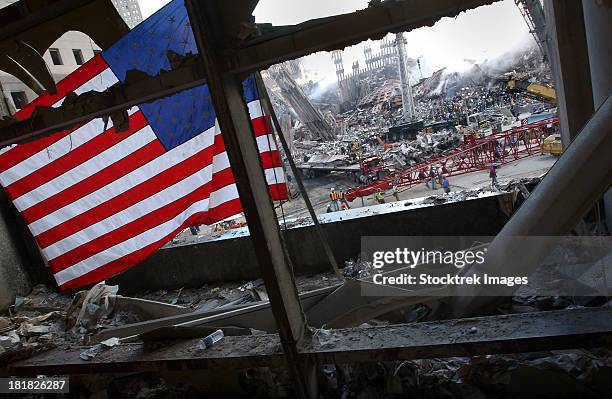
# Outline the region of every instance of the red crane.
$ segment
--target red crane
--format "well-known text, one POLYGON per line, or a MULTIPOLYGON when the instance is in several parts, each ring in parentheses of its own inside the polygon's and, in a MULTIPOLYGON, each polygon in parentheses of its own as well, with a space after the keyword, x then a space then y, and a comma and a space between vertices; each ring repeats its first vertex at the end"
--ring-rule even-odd
POLYGON ((469 140, 458 146, 431 157, 424 161, 369 184, 347 190, 346 197, 350 202, 356 198, 367 196, 381 190, 390 190, 394 185, 400 188, 411 187, 424 181, 431 167, 439 171, 446 176, 455 176, 486 169, 493 163, 504 164, 533 155, 541 154, 541 143, 547 136, 558 132, 558 116, 548 119, 521 126, 502 132, 496 132, 483 138, 469 140))

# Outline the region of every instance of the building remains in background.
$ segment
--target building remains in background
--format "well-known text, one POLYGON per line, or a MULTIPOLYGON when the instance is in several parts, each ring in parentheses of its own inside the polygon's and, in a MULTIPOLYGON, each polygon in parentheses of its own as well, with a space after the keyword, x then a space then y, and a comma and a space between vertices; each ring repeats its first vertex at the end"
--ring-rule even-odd
MULTIPOLYGON (((100 47, 84 33, 76 31, 69 31, 60 37, 42 56, 56 83, 61 80, 101 51, 100 47)), ((12 75, 0 70, 0 118, 13 114, 35 99, 38 95, 18 79, 12 75)), ((143 20, 139 5, 137 0, 111 0, 113 4, 130 29, 134 27, 143 20)), ((0 9, 17 2, 16 0, 0 0, 0 9)))
POLYGON ((335 128, 316 106, 315 107, 291 75, 297 76, 300 72, 299 63, 294 62, 292 63, 284 63, 270 68, 269 73, 280 88, 282 97, 287 101, 296 113, 298 118, 313 135, 313 138, 319 138, 323 140, 330 140, 334 139, 336 135, 335 128))

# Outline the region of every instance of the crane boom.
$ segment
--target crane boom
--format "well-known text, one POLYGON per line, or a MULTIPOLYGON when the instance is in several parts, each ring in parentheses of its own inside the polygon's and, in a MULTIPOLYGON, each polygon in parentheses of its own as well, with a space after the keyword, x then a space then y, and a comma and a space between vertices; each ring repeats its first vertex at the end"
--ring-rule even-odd
POLYGON ((536 82, 531 82, 526 79, 519 79, 514 76, 509 78, 505 86, 505 90, 508 92, 522 94, 536 99, 545 102, 556 104, 556 93, 555 89, 536 82))

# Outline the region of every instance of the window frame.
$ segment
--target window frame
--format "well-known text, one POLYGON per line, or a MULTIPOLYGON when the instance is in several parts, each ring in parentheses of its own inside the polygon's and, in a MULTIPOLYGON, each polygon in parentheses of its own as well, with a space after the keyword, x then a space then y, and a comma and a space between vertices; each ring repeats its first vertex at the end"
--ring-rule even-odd
POLYGON ((64 65, 62 57, 59 48, 49 48, 48 51, 53 64, 54 65, 58 66, 60 65, 64 65), (55 53, 56 57, 53 57, 55 53))

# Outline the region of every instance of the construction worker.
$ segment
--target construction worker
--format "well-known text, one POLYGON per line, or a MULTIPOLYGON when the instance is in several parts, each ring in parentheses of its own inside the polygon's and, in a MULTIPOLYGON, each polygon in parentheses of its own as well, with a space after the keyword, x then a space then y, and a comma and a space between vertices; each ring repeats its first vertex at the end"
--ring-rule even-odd
POLYGON ((350 207, 346 198, 342 190, 338 190, 336 194, 337 194, 337 198, 340 203, 342 209, 350 209, 350 207))
POLYGON ((394 184, 392 188, 392 192, 391 193, 393 197, 394 197, 396 201, 400 201, 398 188, 397 184, 394 184))
POLYGON ((331 188, 329 195, 330 199, 329 207, 333 213, 334 212, 340 210, 338 194, 335 190, 335 188, 331 188))
POLYGON ((496 167, 498 166, 494 163, 492 163, 489 169, 489 176, 491 179, 491 188, 494 188, 499 189, 499 184, 498 186, 496 167))
POLYGON ((433 166, 430 166, 430 169, 427 178, 426 182, 426 186, 432 190, 435 190, 436 188, 435 180, 436 174, 433 168, 433 166), (431 183, 431 187, 430 188, 429 183, 431 183))
POLYGON ((382 190, 380 190, 375 194, 375 198, 376 200, 379 204, 383 204, 385 203, 384 194, 382 190))
POLYGON ((448 180, 446 176, 443 175, 441 185, 444 191, 444 193, 448 194, 450 191, 450 185, 448 180))

